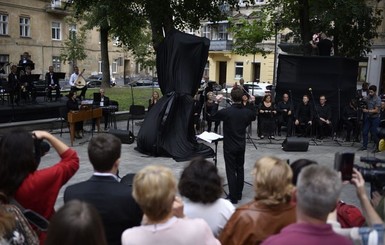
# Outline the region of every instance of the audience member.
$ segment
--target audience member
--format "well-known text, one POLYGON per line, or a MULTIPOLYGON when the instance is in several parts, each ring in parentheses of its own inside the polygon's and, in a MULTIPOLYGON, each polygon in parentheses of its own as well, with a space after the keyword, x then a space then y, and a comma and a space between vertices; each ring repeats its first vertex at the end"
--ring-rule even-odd
POLYGON ((219 238, 222 244, 230 245, 235 244, 239 245, 244 244, 259 244, 269 236, 277 233, 284 227, 296 221, 295 207, 290 203, 291 199, 291 194, 293 190, 292 181, 292 172, 288 164, 283 160, 273 157, 263 157, 256 161, 253 171, 254 177, 254 184, 255 196, 253 201, 237 208, 224 228, 219 238))
POLYGON ((122 234, 122 245, 136 244, 140 245, 165 244, 181 244, 185 245, 206 244, 221 244, 213 235, 210 228, 204 220, 200 219, 193 219, 183 218, 183 205, 180 199, 176 197, 177 188, 176 184, 176 180, 170 169, 159 165, 148 166, 139 171, 134 177, 133 190, 133 194, 134 198, 142 209, 145 215, 142 226, 128 229, 122 234))
POLYGON ((293 173, 292 183, 295 187, 296 186, 298 178, 299 175, 302 170, 302 169, 306 167, 315 164, 319 164, 315 161, 314 161, 307 159, 299 159, 290 164, 290 167, 293 173))
MULTIPOLYGON (((49 133, 44 131, 34 131, 33 134, 23 130, 18 129, 7 133, 2 137, 0 149, 0 159, 1 165, 8 168, 8 178, 0 178, 0 183, 7 181, 6 183, 0 185, 8 185, 8 191, 5 195, 9 196, 15 193, 14 197, 24 208, 32 210, 49 220, 54 213, 54 207, 59 191, 64 184, 75 174, 79 167, 79 159, 76 152, 61 141, 49 133), (49 142, 61 158, 60 162, 50 167, 37 170, 40 162, 40 145, 38 140, 45 140, 49 142)), ((45 238, 43 232, 40 237, 41 241, 45 238)))
POLYGON ((140 225, 143 214, 139 207, 134 200, 131 193, 131 187, 118 182, 117 173, 120 164, 121 148, 121 141, 115 136, 111 134, 99 134, 91 139, 88 146, 88 156, 94 170, 94 174, 89 180, 67 187, 64 193, 64 202, 66 203, 72 200, 80 200, 92 204, 98 211, 102 219, 108 244, 120 244, 121 235, 125 229, 140 225))
POLYGON ((350 240, 342 236, 335 233, 330 225, 326 223, 328 214, 335 209, 337 204, 342 187, 342 183, 340 177, 337 172, 325 166, 317 165, 312 165, 305 168, 300 172, 297 184, 297 188, 293 196, 293 201, 296 205, 297 222, 282 229, 279 234, 271 236, 263 242, 264 245, 283 244, 291 245, 292 244, 310 244, 315 245, 322 244, 337 244, 341 245, 348 244, 353 244, 350 240))
POLYGON ((74 245, 107 245, 107 243, 101 220, 95 208, 92 205, 75 200, 67 203, 62 207, 58 211, 53 217, 50 224, 45 245, 69 244, 74 245))
POLYGON ((217 237, 234 211, 234 207, 231 202, 220 197, 223 191, 221 177, 219 176, 217 167, 211 162, 210 162, 200 157, 191 161, 189 165, 183 171, 178 184, 180 194, 182 195, 184 204, 184 212, 187 217, 192 218, 202 218, 208 223, 214 235, 217 237))

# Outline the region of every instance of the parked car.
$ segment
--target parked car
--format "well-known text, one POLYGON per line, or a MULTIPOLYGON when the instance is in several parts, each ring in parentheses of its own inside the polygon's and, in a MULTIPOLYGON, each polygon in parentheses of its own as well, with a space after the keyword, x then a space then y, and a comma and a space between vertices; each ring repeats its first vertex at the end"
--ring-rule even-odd
MULTIPOLYGON (((250 95, 254 95, 256 97, 263 97, 266 93, 267 92, 271 91, 272 87, 272 85, 271 84, 262 82, 258 83, 254 82, 255 83, 250 82, 246 82, 245 85, 247 85, 249 88, 249 93, 250 95)), ((227 86, 227 92, 228 94, 232 92, 231 91, 233 87, 233 85, 229 85, 231 86, 227 86)), ((226 93, 226 88, 225 88, 221 90, 222 93, 226 93)))
MULTIPOLYGON (((92 88, 101 87, 103 76, 102 74, 97 74, 99 75, 93 75, 89 76, 86 80, 87 86, 88 88, 92 88)), ((111 80, 110 81, 110 85, 111 87, 115 86, 115 82, 111 80)))
POLYGON ((152 80, 148 79, 139 79, 138 81, 134 83, 134 86, 147 87, 157 87, 158 89, 159 85, 158 83, 157 80, 153 79, 152 80))

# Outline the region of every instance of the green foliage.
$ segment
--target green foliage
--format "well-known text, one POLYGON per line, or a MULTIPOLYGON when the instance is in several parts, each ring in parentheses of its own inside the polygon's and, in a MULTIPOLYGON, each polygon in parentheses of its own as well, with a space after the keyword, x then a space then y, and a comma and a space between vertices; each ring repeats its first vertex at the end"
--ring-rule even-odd
POLYGON ((265 55, 270 52, 263 49, 263 47, 258 47, 258 44, 261 44, 263 40, 267 40, 273 34, 267 27, 266 16, 259 16, 259 18, 251 20, 244 19, 238 20, 234 19, 230 19, 230 26, 229 30, 233 35, 234 40, 233 45, 233 52, 242 55, 261 53, 264 57, 265 55))
POLYGON ((372 39, 377 37, 377 28, 381 22, 381 13, 379 10, 367 5, 365 0, 329 0, 325 1, 309 0, 272 0, 266 5, 264 9, 271 17, 270 22, 273 27, 274 21, 279 20, 281 29, 288 28, 297 36, 300 37, 301 43, 305 45, 310 41, 313 34, 322 31, 333 37, 335 55, 355 58, 364 56, 371 49, 372 39))
MULTIPOLYGON (((60 57, 63 62, 66 63, 67 61, 76 63, 77 60, 83 60, 87 58, 87 55, 85 51, 86 35, 86 30, 82 29, 75 31, 75 30, 69 33, 69 38, 65 40, 63 44, 62 45, 60 52, 60 57)), ((71 18, 67 19, 67 21, 70 25, 75 23, 73 18, 71 18)))

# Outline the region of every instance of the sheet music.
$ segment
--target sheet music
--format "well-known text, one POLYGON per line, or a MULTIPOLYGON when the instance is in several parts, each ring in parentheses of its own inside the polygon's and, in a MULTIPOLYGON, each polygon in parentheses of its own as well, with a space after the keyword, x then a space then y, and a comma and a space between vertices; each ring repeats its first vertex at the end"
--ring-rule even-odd
POLYGON ((197 139, 198 138, 205 141, 209 143, 213 143, 211 142, 218 140, 223 139, 223 136, 212 132, 210 132, 205 131, 199 135, 197 135, 197 139))

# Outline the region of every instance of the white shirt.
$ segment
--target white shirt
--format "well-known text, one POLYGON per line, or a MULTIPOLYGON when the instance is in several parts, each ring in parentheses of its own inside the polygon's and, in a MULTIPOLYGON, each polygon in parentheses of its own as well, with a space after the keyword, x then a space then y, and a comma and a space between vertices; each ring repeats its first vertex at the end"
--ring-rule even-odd
POLYGON ((73 73, 70 77, 69 81, 69 85, 73 87, 74 85, 75 87, 75 82, 78 78, 79 75, 75 73, 73 73))

